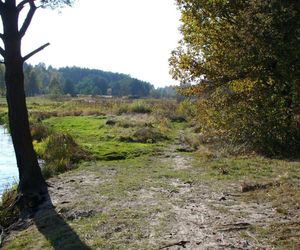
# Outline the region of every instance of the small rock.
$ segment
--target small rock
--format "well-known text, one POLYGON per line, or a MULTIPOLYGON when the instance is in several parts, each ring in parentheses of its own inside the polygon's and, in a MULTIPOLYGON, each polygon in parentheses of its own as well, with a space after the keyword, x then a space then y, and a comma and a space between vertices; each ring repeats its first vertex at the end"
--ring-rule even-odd
POLYGON ((227 199, 225 198, 227 197, 223 196, 219 198, 219 201, 225 201, 227 199))
POLYGON ((116 123, 117 122, 113 119, 108 119, 106 123, 106 125, 114 126, 116 123))

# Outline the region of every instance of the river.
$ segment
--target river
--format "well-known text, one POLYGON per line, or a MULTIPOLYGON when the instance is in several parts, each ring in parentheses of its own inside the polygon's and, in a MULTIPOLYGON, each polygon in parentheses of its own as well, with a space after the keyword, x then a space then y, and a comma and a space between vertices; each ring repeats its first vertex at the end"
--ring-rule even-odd
POLYGON ((6 188, 10 186, 18 181, 18 171, 16 162, 15 155, 10 135, 4 127, 0 125, 0 196, 6 188))

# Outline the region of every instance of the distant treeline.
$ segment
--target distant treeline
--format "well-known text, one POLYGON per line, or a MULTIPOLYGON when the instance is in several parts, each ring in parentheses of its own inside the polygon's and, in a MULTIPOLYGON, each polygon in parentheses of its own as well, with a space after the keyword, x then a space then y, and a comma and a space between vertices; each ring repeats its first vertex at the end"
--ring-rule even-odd
MULTIPOLYGON (((100 70, 75 67, 65 67, 57 69, 50 66, 46 67, 46 65, 42 63, 34 66, 29 64, 24 64, 25 91, 27 96, 32 96, 46 94, 58 96, 67 94, 72 96, 79 95, 107 95, 119 97, 125 96, 144 97, 153 97, 157 98, 168 97, 176 97, 176 91, 173 87, 155 88, 152 84, 133 78, 130 75, 118 73, 107 72, 100 70)), ((5 95, 5 90, 4 75, 5 67, 4 65, 0 65, 0 95, 5 95)))

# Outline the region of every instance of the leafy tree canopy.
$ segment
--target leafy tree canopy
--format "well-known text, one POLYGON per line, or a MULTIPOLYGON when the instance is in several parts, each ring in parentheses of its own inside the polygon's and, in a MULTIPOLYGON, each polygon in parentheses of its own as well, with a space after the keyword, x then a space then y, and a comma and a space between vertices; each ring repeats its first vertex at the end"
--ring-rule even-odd
POLYGON ((53 8, 62 7, 67 5, 68 6, 72 6, 72 4, 77 0, 40 0, 41 3, 43 7, 48 7, 53 8))
POLYGON ((226 135, 237 141, 246 142, 261 148, 268 148, 274 153, 274 146, 282 148, 289 144, 298 140, 297 135, 298 125, 295 118, 297 107, 299 107, 300 86, 299 82, 300 50, 299 44, 300 36, 300 2, 291 0, 284 1, 276 0, 251 0, 247 1, 237 0, 177 0, 177 4, 182 14, 181 20, 182 22, 181 31, 183 38, 180 42, 178 48, 174 50, 170 59, 172 77, 179 80, 184 84, 191 83, 197 84, 185 91, 186 94, 198 95, 202 98, 198 107, 203 110, 203 117, 207 118, 207 126, 212 125, 220 131, 226 131, 226 135))

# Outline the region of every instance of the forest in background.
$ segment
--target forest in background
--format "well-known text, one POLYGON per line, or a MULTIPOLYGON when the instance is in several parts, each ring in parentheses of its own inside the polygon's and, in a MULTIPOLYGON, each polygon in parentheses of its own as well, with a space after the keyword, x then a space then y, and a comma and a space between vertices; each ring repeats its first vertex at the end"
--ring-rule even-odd
MULTIPOLYGON (((157 98, 168 97, 166 98, 176 97, 176 92, 175 88, 171 86, 160 88, 155 88, 151 83, 136 79, 127 74, 108 72, 96 69, 92 69, 76 67, 69 67, 55 68, 41 63, 36 65, 26 64, 24 66, 25 88, 26 96, 47 95, 58 96, 67 94, 72 96, 79 95, 105 95, 117 97, 127 96, 136 97, 152 97, 157 98)), ((0 95, 5 95, 5 90, 4 73, 5 69, 4 65, 0 65, 0 95)))

